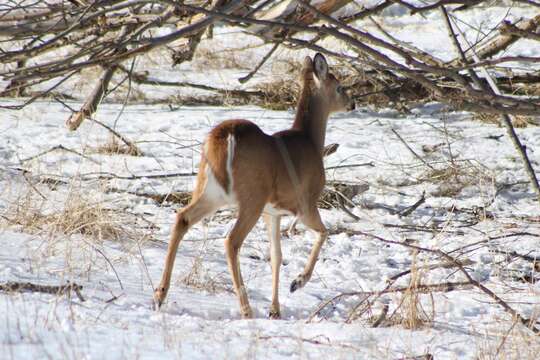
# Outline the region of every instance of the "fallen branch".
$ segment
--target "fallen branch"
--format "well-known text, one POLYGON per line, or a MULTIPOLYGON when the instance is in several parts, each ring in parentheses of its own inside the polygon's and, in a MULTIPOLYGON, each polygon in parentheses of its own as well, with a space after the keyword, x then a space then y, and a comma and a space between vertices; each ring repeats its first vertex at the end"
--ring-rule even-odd
POLYGON ((81 293, 83 287, 75 283, 68 282, 66 285, 43 285, 35 284, 28 282, 25 283, 21 282, 7 282, 0 285, 0 290, 7 292, 38 292, 57 295, 66 294, 70 295, 72 291, 75 293, 81 302, 84 302, 85 300, 81 293))
POLYGON ((157 179, 161 178, 184 177, 189 177, 198 175, 194 172, 184 173, 179 172, 179 173, 154 174, 138 175, 132 175, 126 176, 118 175, 114 173, 106 172, 97 172, 93 173, 89 173, 81 174, 81 180, 93 180, 97 179, 101 180, 114 179, 128 180, 145 179, 157 179), (97 176, 91 176, 95 174, 97 176))
POLYGON ((167 202, 178 204, 185 206, 190 202, 191 198, 191 192, 172 192, 165 194, 161 194, 138 192, 131 191, 115 188, 110 188, 106 190, 106 192, 117 193, 125 193, 136 196, 147 198, 152 200, 159 204, 167 202))

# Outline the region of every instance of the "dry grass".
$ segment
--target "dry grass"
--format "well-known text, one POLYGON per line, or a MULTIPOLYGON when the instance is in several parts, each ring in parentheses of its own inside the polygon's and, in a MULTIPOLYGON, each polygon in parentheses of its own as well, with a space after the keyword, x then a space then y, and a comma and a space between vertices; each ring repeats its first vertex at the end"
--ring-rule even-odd
POLYGON ((62 202, 54 202, 37 193, 37 187, 33 186, 25 191, 16 199, 12 202, 1 219, 2 224, 7 227, 18 227, 25 232, 46 234, 52 237, 58 234, 69 235, 80 234, 95 241, 112 240, 119 241, 127 239, 143 238, 142 234, 136 230, 135 221, 120 212, 107 208, 103 202, 93 200, 79 191, 71 191, 62 202))
POLYGON ((540 342, 538 336, 531 331, 523 327, 517 319, 508 320, 498 319, 493 325, 484 331, 485 336, 478 338, 476 346, 477 350, 476 359, 481 360, 494 360, 498 359, 521 360, 537 360, 540 353, 540 342))
POLYGON ((434 303, 431 294, 420 293, 417 289, 421 285, 426 274, 426 270, 422 270, 426 267, 417 267, 417 253, 413 253, 413 260, 411 265, 410 282, 407 290, 401 294, 400 302, 394 312, 389 317, 387 323, 394 325, 400 325, 407 329, 418 329, 430 325, 434 319, 434 303), (427 296, 431 296, 432 302, 432 310, 430 314, 424 308, 420 300, 421 295, 427 296))
POLYGON ((263 83, 257 85, 255 90, 259 90, 265 93, 266 97, 260 106, 273 110, 287 110, 295 105, 300 90, 300 86, 296 80, 297 79, 290 79, 282 78, 271 82, 263 83))
POLYGON ((141 156, 141 152, 134 146, 129 146, 124 143, 119 141, 115 136, 111 136, 108 142, 104 144, 93 149, 93 153, 94 152, 98 154, 113 155, 122 155, 137 156, 141 156))
POLYGON ((241 51, 236 51, 232 50, 228 51, 223 50, 221 51, 216 51, 210 47, 203 46, 199 46, 192 60, 192 65, 194 70, 206 71, 209 69, 236 69, 251 70, 252 64, 248 62, 252 59, 241 51))
POLYGON ((212 275, 204 265, 203 262, 203 255, 200 254, 194 258, 191 269, 185 277, 181 279, 181 283, 185 286, 199 290, 203 290, 213 294, 220 292, 233 292, 232 288, 228 285, 220 274, 212 275))
MULTIPOLYGON (((540 122, 536 119, 534 117, 521 115, 516 115, 511 117, 513 126, 517 128, 525 128, 529 126, 536 126, 540 125, 540 122)), ((501 127, 503 126, 502 121, 500 115, 495 114, 483 113, 473 113, 472 119, 485 123, 490 124, 494 124, 501 127)))
POLYGON ((392 311, 389 315, 389 310, 391 306, 390 301, 385 300, 381 302, 383 308, 374 310, 372 301, 362 301, 350 314, 349 320, 356 320, 364 318, 366 323, 373 327, 385 327, 400 326, 404 328, 413 330, 428 327, 433 323, 435 316, 435 311, 434 298, 431 292, 427 292, 421 289, 430 267, 424 266, 418 266, 417 253, 413 253, 413 260, 411 266, 409 285, 405 291, 399 293, 396 298, 397 306, 393 307, 392 311), (430 297, 431 305, 431 311, 428 312, 422 304, 422 298, 430 297))
POLYGON ((465 161, 463 162, 456 162, 450 163, 445 167, 430 169, 423 174, 419 179, 420 182, 426 181, 438 185, 438 189, 430 194, 433 196, 438 197, 454 197, 458 195, 466 188, 472 186, 476 186, 482 183, 493 183, 493 177, 487 173, 486 169, 469 161, 465 161))

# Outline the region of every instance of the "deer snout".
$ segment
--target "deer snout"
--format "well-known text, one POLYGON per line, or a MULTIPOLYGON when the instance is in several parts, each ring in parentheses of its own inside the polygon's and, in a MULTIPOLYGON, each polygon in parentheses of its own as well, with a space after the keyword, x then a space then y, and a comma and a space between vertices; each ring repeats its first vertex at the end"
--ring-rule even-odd
POLYGON ((351 100, 347 107, 347 111, 351 111, 355 110, 355 102, 351 100))

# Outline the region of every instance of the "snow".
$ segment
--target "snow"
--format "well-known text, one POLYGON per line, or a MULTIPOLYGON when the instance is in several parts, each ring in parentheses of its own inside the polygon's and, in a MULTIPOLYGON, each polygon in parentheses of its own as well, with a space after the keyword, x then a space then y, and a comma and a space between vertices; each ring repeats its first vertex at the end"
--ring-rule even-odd
MULTIPOLYGON (((106 130, 87 120, 77 132, 68 132, 63 124, 70 112, 56 102, 39 101, 19 112, 2 111, 2 160, 0 214, 10 219, 16 204, 54 214, 67 206, 70 192, 137 219, 143 217, 158 228, 149 228, 147 223, 131 219, 137 238, 97 241, 79 234, 65 235, 46 231, 28 232, 23 226, 3 225, 0 253, 0 279, 57 285, 70 281, 83 285, 84 303, 77 298, 36 293, 0 293, 3 324, 0 336, 7 358, 75 357, 80 358, 184 357, 193 358, 322 358, 395 358, 429 353, 438 358, 474 358, 484 345, 498 342, 502 333, 512 325, 510 317, 476 289, 433 294, 435 317, 430 326, 410 331, 399 325, 372 329, 366 321, 343 323, 359 296, 350 298, 323 312, 324 316, 306 322, 318 305, 340 293, 354 290, 373 291, 384 289, 386 279, 411 267, 412 255, 406 248, 385 245, 367 236, 347 234, 346 229, 356 229, 394 240, 413 238, 421 245, 449 251, 491 237, 525 232, 530 234, 492 240, 464 256, 475 262, 468 268, 473 277, 498 293, 526 316, 537 313, 539 285, 517 282, 495 249, 535 254, 540 233, 539 208, 529 187, 514 149, 505 136, 493 141, 489 135, 505 135, 502 128, 471 119, 470 113, 446 113, 442 107, 429 105, 406 117, 390 111, 359 110, 334 116, 329 122, 328 143, 340 143, 338 151, 326 159, 326 166, 371 162, 375 165, 329 170, 328 179, 369 183, 371 189, 354 200, 360 205, 352 210, 363 220, 356 222, 339 210, 321 210, 324 222, 331 231, 311 280, 304 289, 290 295, 288 285, 302 269, 315 237, 301 229, 291 240, 283 235, 284 264, 281 273, 280 295, 283 321, 266 320, 271 294, 271 277, 266 234, 261 223, 251 232, 241 252, 241 266, 256 319, 241 321, 226 263, 222 241, 234 223, 229 209, 191 230, 180 247, 168 301, 160 313, 152 310, 152 288, 160 278, 174 207, 129 194, 106 192, 108 186, 135 192, 163 193, 193 189, 193 177, 98 181, 95 174, 137 175, 195 171, 200 157, 198 144, 210 128, 226 118, 249 118, 269 133, 288 126, 293 113, 270 111, 253 107, 224 108, 186 107, 172 112, 164 106, 127 105, 116 127, 122 135, 137 143, 146 156, 102 155, 92 150, 109 139, 106 130), (468 187, 454 196, 438 196, 440 184, 420 180, 429 170, 412 155, 392 132, 394 128, 418 154, 438 168, 448 166, 451 151, 455 163, 472 170, 468 187), (467 227, 465 214, 451 212, 451 208, 469 208, 486 204, 493 217, 467 227), (186 285, 184 280, 200 256, 200 281, 213 284, 214 289, 186 285), (384 208, 403 209, 415 202, 425 190, 427 201, 410 216, 402 219, 384 208), (388 227, 384 224, 440 226, 435 233, 388 227), (19 162, 60 144, 86 156, 58 150, 21 163, 19 162), (52 176, 68 182, 52 187, 38 182, 38 176, 52 176), (501 190, 490 206, 496 184, 520 183, 501 190), (432 154, 422 152, 422 145, 434 145, 446 143, 432 154), (41 200, 29 183, 47 199, 41 200), (23 177, 20 167, 31 171, 23 177)), ((539 167, 540 130, 532 126, 517 131, 529 149, 533 165, 539 167)), ((454 269, 436 269, 426 275, 425 283, 464 280, 454 269)), ((104 104, 95 118, 112 126, 122 105, 104 104)), ((525 273, 530 263, 516 261, 509 266, 525 273)), ((395 308, 399 301, 399 295, 386 295, 383 300, 395 308)), ((420 255, 425 264, 439 262, 420 255)), ((422 301, 429 310, 431 300, 426 297, 422 301)), ((397 283, 407 286, 406 276, 397 283)))

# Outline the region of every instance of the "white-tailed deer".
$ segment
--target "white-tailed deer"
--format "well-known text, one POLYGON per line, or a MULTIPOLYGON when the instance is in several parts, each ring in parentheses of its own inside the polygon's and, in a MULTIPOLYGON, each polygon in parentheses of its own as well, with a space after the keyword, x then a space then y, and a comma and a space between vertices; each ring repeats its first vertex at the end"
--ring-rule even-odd
POLYGON ((267 135, 255 124, 246 120, 231 120, 225 121, 213 128, 205 140, 196 184, 190 204, 177 213, 165 261, 165 266, 160 284, 153 294, 157 309, 161 306, 168 292, 176 253, 180 242, 190 227, 225 205, 236 205, 238 209, 238 219, 225 241, 226 255, 235 291, 239 299, 241 314, 245 318, 253 317, 240 271, 239 252, 244 240, 263 213, 269 236, 272 273, 272 300, 269 317, 280 318, 280 308, 278 296, 279 272, 282 259, 280 239, 280 219, 282 215, 293 214, 309 228, 315 231, 318 235, 304 270, 290 285, 291 292, 303 287, 311 276, 321 248, 327 237, 327 232, 316 205, 325 183, 325 176, 322 157, 328 117, 333 112, 354 109, 354 104, 334 76, 328 72, 328 66, 325 57, 318 53, 313 59, 306 57, 303 65, 302 76, 302 88, 293 125, 290 129, 267 135))

